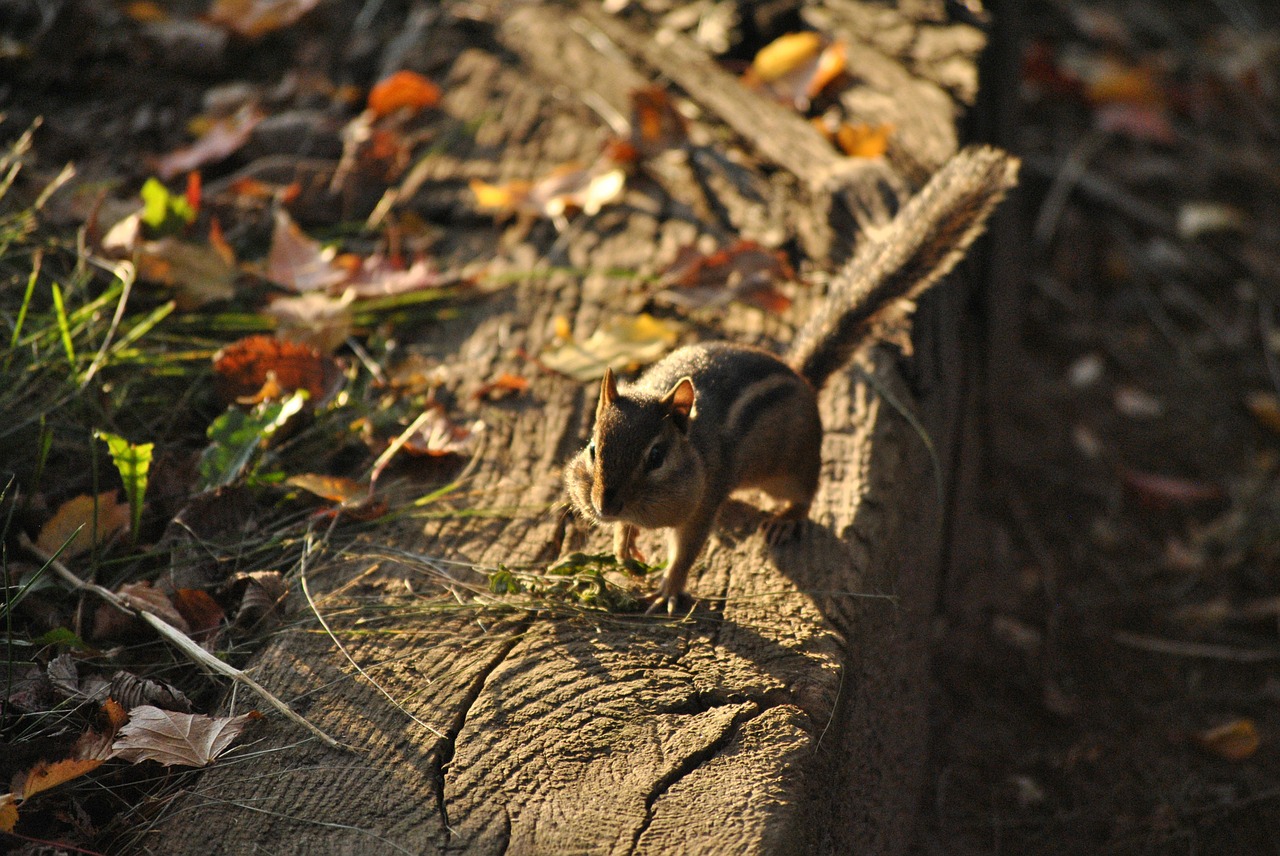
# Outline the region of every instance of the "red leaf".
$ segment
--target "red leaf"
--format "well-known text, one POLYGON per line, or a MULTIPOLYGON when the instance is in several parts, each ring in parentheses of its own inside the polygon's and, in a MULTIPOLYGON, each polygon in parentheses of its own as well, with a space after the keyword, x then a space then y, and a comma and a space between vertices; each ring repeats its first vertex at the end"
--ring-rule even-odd
POLYGON ((322 401, 334 388, 341 375, 337 362, 325 356, 317 348, 264 335, 253 335, 240 340, 220 350, 214 357, 215 388, 224 404, 256 395, 271 383, 283 394, 305 388, 310 394, 312 403, 322 401))
POLYGON ((422 109, 436 105, 442 96, 438 86, 418 73, 406 70, 401 70, 378 82, 370 91, 368 98, 368 107, 379 118, 402 109, 407 109, 416 112, 422 109))

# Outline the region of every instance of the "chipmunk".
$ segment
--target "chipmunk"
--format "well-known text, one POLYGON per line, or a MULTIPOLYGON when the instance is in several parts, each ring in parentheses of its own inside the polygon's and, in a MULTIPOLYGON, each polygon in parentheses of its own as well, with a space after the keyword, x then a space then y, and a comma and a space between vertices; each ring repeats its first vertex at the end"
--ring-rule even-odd
POLYGON ((633 384, 619 384, 612 371, 607 369, 600 387, 591 442, 568 463, 563 477, 573 510, 590 522, 615 524, 614 550, 620 560, 638 557, 635 541, 638 529, 669 529, 668 566, 649 610, 664 604, 673 613, 692 567, 707 541, 722 503, 738 489, 758 488, 784 504, 763 526, 770 544, 787 539, 806 518, 818 485, 823 431, 816 394, 879 324, 910 312, 917 297, 951 270, 983 229, 988 215, 1016 180, 1017 160, 990 147, 974 146, 959 152, 908 202, 882 231, 868 237, 832 284, 824 304, 797 333, 785 359, 760 348, 720 341, 682 347, 647 369, 633 384))

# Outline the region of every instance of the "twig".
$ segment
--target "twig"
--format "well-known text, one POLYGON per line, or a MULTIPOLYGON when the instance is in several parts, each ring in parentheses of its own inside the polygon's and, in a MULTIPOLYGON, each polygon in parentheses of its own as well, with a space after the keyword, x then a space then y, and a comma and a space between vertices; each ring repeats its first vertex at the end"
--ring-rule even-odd
POLYGON ((120 611, 138 617, 149 625, 163 638, 194 662, 216 673, 247 686, 288 719, 309 731, 328 746, 353 751, 357 749, 333 738, 295 712, 285 703, 243 672, 220 660, 202 648, 184 633, 150 612, 132 606, 115 593, 97 584, 83 581, 62 563, 35 545, 25 533, 19 533, 19 545, 39 558, 59 577, 78 591, 95 594, 120 611))
POLYGON ((1179 656, 1194 657, 1248 664, 1280 660, 1280 650, 1268 649, 1245 649, 1213 644, 1177 641, 1120 631, 1113 634, 1113 641, 1123 645, 1145 651, 1179 656))

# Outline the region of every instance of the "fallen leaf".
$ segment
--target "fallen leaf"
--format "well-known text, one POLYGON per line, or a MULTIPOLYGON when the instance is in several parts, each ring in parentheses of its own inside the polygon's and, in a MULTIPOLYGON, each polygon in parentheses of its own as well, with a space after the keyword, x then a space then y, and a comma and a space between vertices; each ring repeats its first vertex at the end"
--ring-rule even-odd
POLYGON ((759 51, 742 81, 750 88, 768 93, 772 97, 801 111, 808 110, 813 100, 845 71, 848 51, 842 42, 830 42, 820 34, 813 32, 803 32, 783 35, 759 51))
POLYGON ((299 488, 313 495, 332 502, 342 504, 367 498, 369 491, 368 486, 346 477, 308 473, 291 476, 286 480, 286 484, 299 488))
POLYGON ((256 126, 263 120, 264 114, 255 107, 244 107, 231 116, 213 121, 196 142, 189 146, 175 150, 157 159, 156 170, 160 177, 167 180, 182 173, 198 169, 208 163, 215 163, 226 158, 242 147, 247 142, 256 126))
POLYGON ((40 762, 31 768, 14 776, 13 785, 13 793, 19 800, 26 800, 37 794, 90 772, 103 764, 105 759, 88 758, 84 759, 67 759, 50 762, 40 762))
POLYGON ((1204 748, 1229 761, 1243 761, 1254 755, 1261 746, 1261 738, 1254 720, 1241 718, 1196 734, 1195 739, 1204 748))
POLYGON ((213 718, 203 715, 166 711, 150 705, 143 705, 132 710, 128 721, 121 729, 113 745, 114 756, 132 762, 151 760, 166 766, 177 765, 200 767, 209 765, 236 740, 251 720, 261 718, 261 714, 254 712, 235 717, 213 718))
POLYGON ((656 318, 646 313, 634 316, 616 318, 599 328, 585 341, 564 340, 548 349, 540 358, 540 362, 548 368, 583 382, 599 379, 603 377, 606 366, 618 371, 625 371, 654 362, 659 359, 674 346, 681 329, 677 324, 656 318))
POLYGON ((169 20, 169 12, 156 3, 149 0, 134 0, 126 4, 123 11, 130 19, 139 23, 151 23, 169 20))
POLYGON ((255 629, 270 630, 274 624, 288 591, 283 575, 276 571, 258 571, 236 576, 230 581, 232 585, 245 583, 240 605, 237 610, 233 624, 238 630, 247 631, 255 629))
POLYGON ((357 295, 350 288, 337 298, 322 292, 315 292, 289 297, 281 297, 271 301, 263 312, 277 320, 276 334, 279 339, 316 349, 323 354, 333 354, 351 335, 353 326, 352 305, 357 295))
MULTIPOLYGON (((688 138, 688 123, 684 116, 677 111, 668 91, 665 87, 654 85, 633 90, 630 95, 631 107, 631 134, 628 142, 634 154, 634 158, 649 159, 664 151, 684 145, 688 138)), ((624 159, 614 155, 615 160, 624 159)))
POLYGON ((198 485, 201 491, 224 488, 234 484, 247 472, 251 472, 250 465, 261 450, 268 445, 277 432, 303 410, 310 396, 305 390, 298 390, 281 399, 261 402, 247 411, 237 407, 231 407, 212 422, 207 430, 209 442, 197 461, 198 485))
POLYGON ((429 416, 415 433, 408 438, 403 447, 404 451, 411 454, 438 457, 453 455, 469 455, 472 451, 476 438, 485 427, 484 421, 477 420, 467 425, 457 423, 450 419, 441 405, 431 405, 428 412, 429 416))
POLYGON ((493 380, 483 384, 474 391, 471 397, 476 400, 486 399, 491 400, 498 400, 522 393, 527 389, 529 384, 528 380, 519 376, 507 373, 503 373, 493 380))
POLYGON ((349 277, 349 272, 335 263, 336 251, 332 248, 325 248, 318 242, 305 235, 283 208, 278 208, 275 213, 275 225, 268 257, 266 274, 268 279, 295 292, 303 293, 327 289, 342 283, 349 277))
MULTIPOLYGON (((121 585, 115 593, 129 607, 155 615, 184 633, 189 632, 189 626, 168 595, 145 581, 121 585)), ((103 603, 99 606, 95 613, 92 637, 97 640, 118 639, 127 639, 146 632, 147 626, 134 615, 123 613, 111 605, 103 603)))
POLYGON ((256 38, 269 32, 289 26, 318 5, 319 0, 215 0, 205 16, 208 20, 247 38, 256 38))
POLYGON ((400 110, 418 111, 425 108, 435 106, 441 98, 441 92, 438 86, 420 74, 407 70, 401 70, 378 82, 371 88, 368 98, 368 108, 379 118, 400 110))
POLYGON ((520 213, 552 218, 560 217, 572 210, 580 210, 589 216, 597 213, 603 206, 619 199, 625 188, 626 172, 608 159, 602 159, 593 166, 586 168, 571 164, 562 165, 537 182, 515 181, 502 185, 491 185, 477 179, 471 181, 470 186, 479 209, 503 214, 520 213))
POLYGON ((883 123, 872 125, 863 123, 853 124, 843 123, 836 132, 835 140, 839 148, 849 157, 871 159, 883 157, 887 151, 889 140, 896 127, 890 123, 883 123))
POLYGON ((61 549, 59 557, 64 562, 93 548, 95 542, 101 546, 118 533, 127 530, 131 517, 128 504, 117 502, 118 491, 112 490, 96 496, 81 495, 63 503, 41 529, 35 544, 44 554, 53 555, 61 549))
POLYGON ((1094 125, 1098 130, 1131 138, 1138 141, 1169 145, 1176 143, 1177 134, 1165 110, 1156 106, 1139 104, 1118 103, 1101 106, 1094 114, 1094 125))
POLYGON ((795 280, 795 274, 781 251, 771 251, 752 241, 741 240, 730 246, 705 255, 692 246, 681 247, 671 265, 663 272, 661 282, 665 289, 655 296, 662 302, 688 309, 722 306, 732 300, 750 304, 771 312, 781 312, 790 307, 791 300, 775 287, 778 282, 795 280))
POLYGON ((382 254, 375 254, 363 259, 358 268, 344 285, 345 289, 362 299, 393 296, 455 284, 462 281, 462 277, 453 273, 442 273, 434 270, 427 258, 417 258, 407 267, 382 254))
POLYGON ((239 340, 223 348, 213 356, 215 389, 224 405, 256 395, 271 379, 284 394, 297 390, 307 390, 313 403, 321 402, 334 390, 341 378, 341 368, 338 363, 313 346, 289 341, 266 335, 254 335, 239 340))
POLYGON ((18 810, 16 804, 16 795, 12 793, 7 793, 0 796, 0 832, 7 833, 12 833, 16 825, 18 818, 18 810))
POLYGON ((209 244, 202 244, 173 237, 143 242, 136 247, 134 258, 139 277, 144 280, 172 287, 177 308, 185 310, 198 308, 212 302, 229 300, 235 296, 234 284, 240 273, 233 262, 228 262, 222 250, 209 244))
POLYGON ((198 642, 202 643, 216 635, 225 616, 224 610, 207 592, 198 589, 180 588, 175 591, 173 597, 173 605, 189 626, 189 635, 198 642))
POLYGON ((140 677, 122 670, 114 674, 110 683, 110 703, 116 705, 119 710, 119 720, 114 727, 116 731, 128 718, 126 711, 144 705, 153 705, 169 710, 190 712, 192 708, 190 700, 179 690, 169 684, 140 677))
POLYGON ((1213 202, 1186 202, 1179 207, 1176 226, 1179 236, 1188 240, 1193 240, 1206 234, 1225 232, 1239 232, 1244 230, 1248 218, 1245 212, 1236 206, 1213 202))
POLYGON ((142 224, 146 227, 148 237, 157 238, 180 233, 196 220, 197 212, 185 194, 172 194, 163 183, 153 177, 146 180, 138 192, 143 202, 141 217, 142 224))
POLYGON ((1162 509, 1177 505, 1186 505, 1221 499, 1224 493, 1221 487, 1214 484, 1126 468, 1121 468, 1120 472, 1121 480, 1127 488, 1135 493, 1143 504, 1151 508, 1162 509))
POLYGON ((1248 394, 1246 398, 1246 405, 1249 411, 1259 423, 1276 433, 1280 433, 1280 399, 1273 393, 1261 391, 1256 391, 1248 394))

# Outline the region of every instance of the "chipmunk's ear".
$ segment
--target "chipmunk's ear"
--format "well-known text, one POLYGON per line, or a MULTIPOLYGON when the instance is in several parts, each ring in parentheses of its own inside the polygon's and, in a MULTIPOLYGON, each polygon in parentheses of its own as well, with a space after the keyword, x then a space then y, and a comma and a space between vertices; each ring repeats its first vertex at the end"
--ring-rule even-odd
POLYGON ((687 431, 690 421, 693 417, 696 393, 692 380, 688 377, 684 377, 676 383, 661 401, 675 424, 682 431, 687 431))
POLYGON ((617 383, 611 368, 607 367, 602 381, 597 408, 597 418, 599 418, 603 411, 617 399, 618 395, 617 383))

